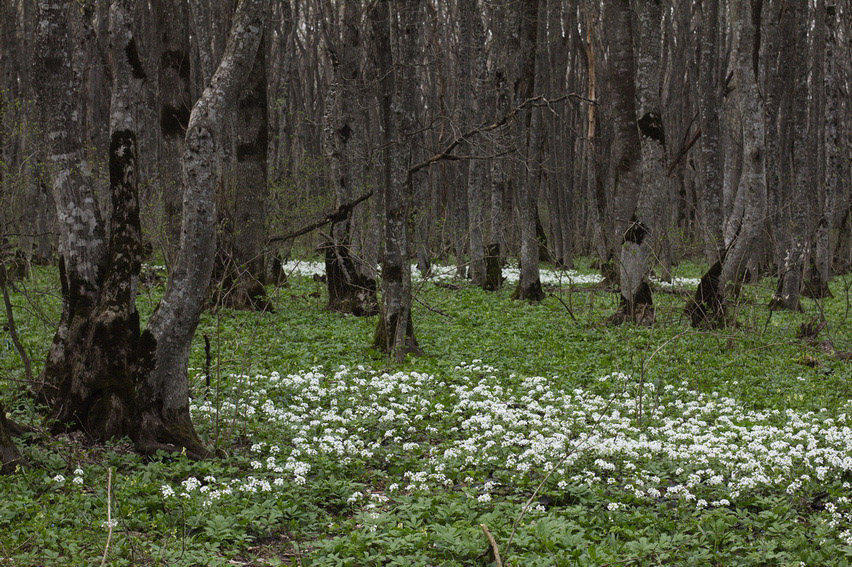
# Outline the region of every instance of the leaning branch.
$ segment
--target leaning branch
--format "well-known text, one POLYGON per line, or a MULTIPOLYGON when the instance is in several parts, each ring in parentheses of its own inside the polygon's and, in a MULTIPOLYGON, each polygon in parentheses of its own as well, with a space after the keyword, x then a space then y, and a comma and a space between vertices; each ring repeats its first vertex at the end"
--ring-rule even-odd
POLYGON ((590 104, 597 104, 594 100, 573 93, 569 93, 551 100, 541 95, 527 99, 512 109, 495 122, 471 129, 452 140, 442 151, 411 167, 408 172, 409 178, 419 171, 443 160, 453 160, 462 159, 462 157, 451 154, 459 145, 477 135, 487 133, 498 129, 513 120, 523 109, 541 107, 549 107, 555 103, 570 99, 586 102, 590 104))
POLYGON ((326 224, 339 222, 346 219, 349 215, 354 207, 372 196, 374 192, 370 191, 351 202, 340 205, 337 209, 326 215, 321 219, 295 231, 282 235, 270 237, 267 241, 267 244, 289 240, 308 233, 326 224))

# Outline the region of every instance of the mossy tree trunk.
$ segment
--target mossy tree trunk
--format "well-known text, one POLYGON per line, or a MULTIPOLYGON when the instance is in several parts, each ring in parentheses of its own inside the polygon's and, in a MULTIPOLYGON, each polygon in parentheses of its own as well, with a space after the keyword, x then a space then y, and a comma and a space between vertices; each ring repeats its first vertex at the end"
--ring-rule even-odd
POLYGON ((224 54, 208 86, 193 108, 189 121, 182 164, 184 193, 180 252, 165 294, 140 339, 136 434, 136 445, 143 453, 159 450, 185 451, 192 457, 205 457, 208 453, 199 440, 192 424, 188 406, 189 394, 187 374, 188 358, 193 336, 206 301, 216 248, 215 230, 216 216, 215 192, 221 180, 217 161, 226 114, 237 102, 248 79, 261 41, 266 3, 262 0, 241 0, 237 8, 224 54))
POLYGON ((72 47, 68 21, 71 16, 63 2, 41 2, 39 37, 40 105, 45 113, 52 144, 48 151, 53 163, 54 194, 62 229, 60 273, 65 309, 43 372, 44 396, 60 426, 85 430, 92 438, 104 440, 129 435, 143 453, 158 449, 183 450, 195 458, 207 455, 192 426, 188 406, 187 363, 191 340, 206 297, 213 259, 215 206, 213 196, 219 180, 215 163, 217 135, 221 128, 224 110, 234 102, 239 86, 247 74, 259 42, 262 0, 242 0, 228 49, 211 84, 191 114, 183 165, 184 215, 180 253, 165 296, 144 332, 140 333, 139 318, 134 305, 140 267, 141 238, 137 182, 137 129, 138 97, 146 75, 133 36, 132 16, 136 0, 114 0, 110 9, 110 43, 113 66, 109 157, 111 204, 109 247, 102 243, 103 228, 91 195, 92 187, 82 155, 80 129, 73 108, 77 102, 76 79, 70 67, 72 47))

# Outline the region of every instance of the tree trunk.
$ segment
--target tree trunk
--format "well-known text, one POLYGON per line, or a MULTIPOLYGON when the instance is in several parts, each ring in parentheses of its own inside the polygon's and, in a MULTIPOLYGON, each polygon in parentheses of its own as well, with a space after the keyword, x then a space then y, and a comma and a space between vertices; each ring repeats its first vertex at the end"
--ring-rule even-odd
POLYGON ((621 297, 619 311, 609 319, 611 323, 632 322, 643 325, 651 325, 654 320, 654 310, 650 287, 648 283, 650 252, 650 240, 647 227, 636 217, 642 182, 642 156, 637 119, 633 33, 630 8, 628 0, 606 0, 605 5, 605 19, 611 54, 609 64, 610 109, 609 114, 615 130, 612 153, 612 160, 615 165, 614 174, 613 210, 616 233, 621 240, 620 255, 620 277, 621 297))
MULTIPOLYGON (((539 301, 545 298, 540 281, 539 262, 540 255, 537 228, 537 206, 539 185, 542 179, 541 152, 543 129, 541 120, 542 108, 530 108, 524 115, 524 119, 518 122, 517 144, 525 161, 516 168, 517 174, 518 223, 520 235, 520 279, 511 298, 520 300, 539 301)), ((544 0, 531 0, 520 4, 519 10, 520 22, 520 48, 516 81, 515 103, 519 104, 535 95, 538 76, 544 70, 537 54, 540 50, 538 45, 539 23, 545 21, 542 5, 544 0)))
POLYGON ((215 191, 221 180, 216 160, 226 113, 236 102, 251 70, 263 30, 264 0, 241 0, 234 18, 227 46, 221 61, 208 86, 193 108, 189 121, 182 167, 184 190, 181 246, 176 265, 164 297, 140 338, 138 412, 140 416, 136 436, 137 445, 145 453, 160 449, 178 451, 184 448, 189 456, 202 457, 208 453, 199 441, 191 421, 188 404, 189 396, 187 374, 188 357, 192 339, 205 303, 215 254, 215 191))
POLYGON ((162 204, 162 245, 167 267, 171 270, 176 259, 180 236, 181 202, 181 156, 190 113, 193 102, 191 91, 192 62, 190 51, 189 15, 185 0, 157 0, 155 7, 157 36, 160 40, 160 51, 157 70, 160 142, 158 146, 158 162, 159 182, 162 204))
POLYGON ((808 243, 807 234, 810 203, 808 196, 812 188, 813 172, 811 165, 815 158, 810 142, 812 131, 808 120, 809 104, 808 80, 810 63, 808 55, 808 4, 797 2, 787 8, 793 21, 792 51, 789 55, 792 62, 792 99, 791 112, 783 118, 788 124, 792 144, 790 156, 792 169, 792 196, 789 206, 788 225, 779 228, 788 234, 789 239, 784 255, 776 291, 770 303, 771 308, 797 311, 801 310, 800 300, 803 282, 804 257, 808 243))
POLYGON ((106 253, 103 226, 97 206, 91 172, 84 154, 79 94, 81 79, 71 62, 80 43, 72 41, 70 20, 73 16, 67 3, 57 0, 44 0, 39 3, 37 16, 40 23, 36 37, 36 100, 48 143, 45 151, 47 175, 51 181, 59 228, 60 280, 62 289, 63 307, 60 323, 52 342, 40 381, 44 384, 40 394, 56 412, 63 406, 65 397, 74 396, 78 400, 72 403, 76 410, 90 404, 82 402, 91 394, 91 387, 80 388, 80 379, 74 374, 75 360, 80 353, 89 333, 89 320, 96 306, 101 287, 106 253))
POLYGON ((17 448, 10 435, 5 412, 5 408, 0 403, 0 474, 8 474, 14 472, 16 468, 21 462, 20 455, 17 448))
POLYGON ((705 241, 705 256, 712 262, 719 261, 724 247, 722 235, 722 173, 720 165, 723 161, 720 115, 723 104, 723 95, 724 83, 722 71, 724 63, 722 53, 719 29, 720 12, 719 0, 701 0, 701 26, 698 39, 699 43, 698 94, 699 117, 702 133, 700 142, 703 185, 699 196, 701 205, 701 220, 705 241))
MULTIPOLYGON (((476 5, 476 0, 460 0, 460 12, 461 40, 460 62, 465 68, 464 76, 466 80, 460 84, 470 84, 472 88, 470 93, 463 97, 465 108, 464 128, 469 129, 478 121, 484 121, 483 111, 486 109, 483 103, 486 77, 485 41, 481 15, 476 5)), ((486 285, 486 270, 485 251, 483 239, 484 208, 484 191, 487 179, 487 163, 481 159, 474 159, 469 164, 466 182, 468 207, 469 273, 473 284, 482 287, 486 285)))
MULTIPOLYGON (((342 39, 336 29, 329 29, 331 25, 325 21, 323 30, 332 65, 332 76, 327 95, 324 119, 324 131, 325 153, 330 171, 329 181, 334 190, 338 206, 351 202, 353 195, 354 176, 353 151, 362 141, 364 133, 351 108, 357 103, 361 81, 359 68, 360 34, 357 25, 359 19, 358 6, 354 0, 346 0, 344 7, 343 30, 342 39)), ((376 282, 359 268, 359 260, 352 252, 351 233, 352 215, 348 213, 344 219, 332 225, 332 240, 323 243, 330 310, 362 316, 373 315, 377 312, 376 282)))
POLYGON ((825 145, 827 129, 831 127, 826 115, 827 98, 825 86, 826 68, 826 20, 830 18, 826 13, 825 0, 815 2, 811 64, 812 74, 810 84, 812 106, 809 118, 809 142, 817 162, 813 167, 815 173, 814 178, 820 190, 813 240, 807 255, 808 260, 805 266, 805 279, 802 293, 807 297, 818 299, 830 297, 829 280, 831 276, 831 254, 830 237, 836 209, 834 188, 827 183, 827 173, 826 161, 829 150, 825 145))
POLYGON ((229 207, 220 216, 224 218, 222 240, 217 251, 217 269, 213 284, 216 288, 217 302, 229 309, 269 311, 273 308, 265 290, 266 262, 264 250, 266 242, 267 163, 268 141, 266 41, 268 33, 263 33, 251 71, 237 101, 236 115, 233 125, 234 159, 224 183, 229 189, 227 203, 229 207))
POLYGON ((397 0, 393 2, 394 38, 399 50, 399 61, 391 61, 391 37, 391 16, 388 12, 388 2, 379 2, 373 9, 373 24, 377 42, 380 83, 380 100, 384 122, 384 176, 383 183, 385 224, 384 229, 385 249, 382 264, 382 307, 374 340, 374 347, 386 353, 398 362, 403 362, 406 353, 419 351, 414 334, 411 315, 411 269, 409 261, 408 225, 412 196, 412 179, 409 173, 414 151, 412 141, 417 125, 415 113, 417 94, 417 85, 414 64, 417 58, 417 37, 419 6, 419 0, 397 0))

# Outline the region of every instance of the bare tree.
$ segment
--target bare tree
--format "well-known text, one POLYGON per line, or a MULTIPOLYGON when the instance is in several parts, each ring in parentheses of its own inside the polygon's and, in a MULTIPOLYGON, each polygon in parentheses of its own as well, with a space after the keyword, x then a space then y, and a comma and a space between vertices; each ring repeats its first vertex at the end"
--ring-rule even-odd
POLYGON ((51 132, 49 148, 56 204, 61 223, 61 275, 65 309, 43 372, 45 387, 43 394, 62 426, 81 428, 100 440, 129 434, 142 452, 185 449, 190 456, 199 457, 207 454, 196 435, 189 416, 187 368, 189 346, 206 297, 214 252, 215 202, 213 197, 219 174, 215 163, 217 142, 226 110, 233 104, 251 66, 260 37, 262 1, 242 0, 234 23, 228 47, 210 85, 195 106, 189 120, 183 164, 184 202, 181 248, 166 294, 144 332, 140 332, 135 300, 141 245, 137 182, 138 163, 136 110, 141 82, 146 76, 130 22, 135 0, 114 0, 110 9, 110 36, 113 84, 110 117, 110 161, 111 215, 108 247, 103 241, 104 229, 91 195, 92 187, 82 155, 78 113, 73 111, 77 101, 76 78, 68 56, 73 50, 65 3, 45 0, 39 6, 38 56, 40 75, 39 103, 51 132))
MULTIPOLYGON (((512 298, 539 302, 545 297, 541 285, 539 267, 539 241, 537 237, 537 213, 538 192, 542 171, 540 160, 542 156, 536 155, 541 146, 541 108, 533 108, 525 113, 523 119, 517 122, 517 144, 523 158, 515 167, 516 175, 518 210, 518 224, 520 239, 520 278, 512 298)), ((535 95, 537 84, 537 73, 543 70, 538 55, 539 21, 545 18, 542 8, 543 0, 532 1, 518 3, 518 11, 520 43, 516 61, 515 103, 519 104, 535 95)))
POLYGON ((636 217, 642 182, 642 157, 637 118, 632 18, 628 0, 608 0, 605 4, 605 25, 610 38, 609 77, 611 103, 608 116, 612 121, 615 133, 612 155, 614 166, 614 227, 621 241, 619 262, 620 266, 621 303, 618 312, 610 319, 615 323, 630 321, 640 324, 651 324, 655 320, 651 291, 648 283, 650 254, 648 227, 636 217))
POLYGON ((420 9, 419 0, 395 0, 391 2, 380 1, 374 8, 372 19, 377 41, 380 82, 380 99, 382 108, 385 145, 383 183, 385 224, 384 229, 384 252, 382 264, 382 307, 373 345, 401 363, 406 353, 419 351, 414 335, 411 313, 411 269, 409 261, 409 245, 408 224, 412 200, 412 176, 410 172, 414 153, 412 138, 417 128, 414 105, 417 98, 417 87, 414 63, 417 59, 417 43, 420 9), (391 53, 399 53, 399 60, 391 60, 391 53), (397 48, 391 51, 391 30, 393 30, 393 45, 397 48), (392 4, 393 12, 388 11, 388 3, 392 4))

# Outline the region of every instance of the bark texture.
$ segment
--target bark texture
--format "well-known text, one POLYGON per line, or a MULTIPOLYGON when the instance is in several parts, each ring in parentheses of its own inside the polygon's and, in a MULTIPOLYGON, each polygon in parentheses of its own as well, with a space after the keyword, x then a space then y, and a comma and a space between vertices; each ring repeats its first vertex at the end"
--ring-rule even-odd
POLYGON ((611 51, 609 84, 611 89, 609 115, 614 127, 614 138, 611 158, 614 164, 613 212, 616 234, 620 240, 619 269, 621 296, 619 311, 609 319, 611 323, 632 322, 643 325, 653 324, 654 312, 651 291, 648 283, 650 251, 649 233, 647 226, 637 219, 636 215, 642 184, 642 155, 637 118, 632 14, 628 0, 608 0, 605 4, 605 21, 610 37, 609 46, 611 51))
POLYGON ((381 79, 381 104, 384 117, 384 134, 388 143, 385 150, 384 179, 384 237, 385 249, 382 264, 382 307, 373 346, 401 362, 407 352, 420 352, 414 334, 411 313, 411 269, 409 259, 409 236, 407 231, 412 199, 412 177, 410 173, 414 151, 412 139, 417 127, 416 111, 417 87, 415 68, 417 57, 418 17, 421 5, 418 0, 395 0, 392 4, 395 27, 391 26, 391 15, 387 10, 387 2, 380 2, 374 9, 374 32, 377 36, 378 63, 381 79), (395 53, 399 53, 399 59, 392 62, 390 46, 391 29, 394 33, 395 53))
POLYGON ((215 228, 216 220, 215 191, 221 180, 217 160, 226 113, 235 105, 251 71, 263 31, 264 1, 260 0, 241 0, 237 8, 224 54, 201 98, 196 102, 190 115, 182 164, 184 194, 180 252, 165 295, 140 339, 140 361, 141 377, 138 400, 140 419, 137 444, 144 452, 185 449, 186 453, 200 458, 208 453, 200 442, 190 419, 187 367, 191 342, 206 300, 216 248, 215 228))

